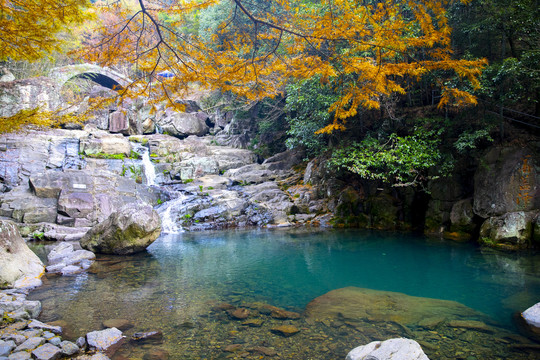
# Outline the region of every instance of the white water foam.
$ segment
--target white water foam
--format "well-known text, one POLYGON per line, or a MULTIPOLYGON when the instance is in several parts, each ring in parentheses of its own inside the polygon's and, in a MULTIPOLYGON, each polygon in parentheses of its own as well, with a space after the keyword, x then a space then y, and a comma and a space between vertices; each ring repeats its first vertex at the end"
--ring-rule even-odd
POLYGON ((178 197, 166 202, 159 207, 157 211, 161 218, 162 228, 162 233, 173 234, 184 232, 184 231, 177 223, 178 214, 178 210, 181 208, 186 197, 185 195, 180 193, 178 197))
POLYGON ((149 151, 146 147, 142 154, 142 162, 143 170, 145 175, 147 187, 148 186, 156 185, 156 174, 155 170, 154 165, 150 160, 149 151))

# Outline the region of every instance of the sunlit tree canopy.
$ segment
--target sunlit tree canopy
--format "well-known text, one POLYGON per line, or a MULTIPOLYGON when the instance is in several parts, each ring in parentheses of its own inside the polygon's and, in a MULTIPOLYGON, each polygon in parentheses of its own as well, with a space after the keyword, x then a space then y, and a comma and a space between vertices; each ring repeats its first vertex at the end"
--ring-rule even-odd
POLYGON ((289 79, 320 78, 322 82, 330 82, 339 98, 329 108, 335 120, 319 132, 330 132, 344 129, 347 119, 356 115, 360 108, 379 108, 382 98, 407 92, 407 80, 415 81, 430 73, 442 91, 440 106, 459 106, 476 102, 474 98, 459 85, 464 84, 470 89, 479 86, 478 78, 485 61, 453 58, 450 42, 451 29, 447 21, 446 10, 451 0, 403 0, 383 1, 337 0, 303 1, 271 0, 267 1, 219 0, 134 0, 130 1, 103 1, 93 4, 100 18, 99 26, 86 33, 85 46, 76 53, 88 61, 108 66, 127 62, 140 77, 124 94, 135 96, 152 93, 156 99, 173 99, 186 93, 191 83, 232 93, 247 99, 258 99, 282 94, 289 79), (211 30, 198 16, 212 10, 224 19, 211 30), (162 79, 155 75, 163 71, 173 72, 174 78, 162 79), (150 81, 160 86, 148 86, 150 81))

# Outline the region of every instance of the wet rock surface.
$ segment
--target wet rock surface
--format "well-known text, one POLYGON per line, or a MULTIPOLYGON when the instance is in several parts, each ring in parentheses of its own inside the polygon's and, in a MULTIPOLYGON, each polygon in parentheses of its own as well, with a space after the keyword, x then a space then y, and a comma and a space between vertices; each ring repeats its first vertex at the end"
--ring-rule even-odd
POLYGON ((85 249, 98 253, 122 255, 131 254, 143 251, 158 238, 161 232, 161 221, 159 215, 151 206, 143 204, 126 204, 117 211, 112 213, 106 220, 100 223, 87 232, 80 241, 81 246, 85 249))
POLYGON ((19 287, 27 287, 27 285, 39 284, 39 279, 43 273, 44 269, 43 264, 39 258, 30 250, 22 238, 16 225, 12 221, 0 220, 0 287, 12 286, 19 287))

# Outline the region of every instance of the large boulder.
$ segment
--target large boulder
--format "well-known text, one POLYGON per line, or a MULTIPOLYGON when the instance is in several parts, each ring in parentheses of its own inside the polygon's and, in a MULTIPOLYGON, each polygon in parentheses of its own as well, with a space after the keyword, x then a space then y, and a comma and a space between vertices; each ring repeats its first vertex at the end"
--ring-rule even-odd
POLYGON ((129 157, 131 150, 129 140, 120 134, 111 134, 104 131, 87 129, 90 131, 89 135, 80 139, 80 151, 87 155, 103 154, 112 155, 117 155, 122 154, 129 157))
POLYGON ((321 321, 339 319, 353 325, 357 322, 361 323, 366 320, 374 322, 381 321, 393 321, 408 326, 418 326, 427 318, 442 318, 442 321, 456 319, 472 318, 477 319, 483 316, 474 310, 454 301, 442 300, 411 296, 401 293, 352 287, 348 287, 334 290, 314 299, 307 305, 305 315, 309 321, 321 321))
POLYGON ((521 147, 496 147, 490 150, 482 159, 474 178, 474 212, 484 218, 499 216, 510 212, 529 211, 540 208, 540 197, 535 195, 540 182, 540 175, 536 171, 536 166, 540 163, 537 150, 521 147))
POLYGON ((44 265, 35 253, 30 250, 21 236, 16 225, 12 221, 0 220, 0 287, 9 287, 13 286, 18 287, 25 287, 25 284, 29 284, 40 278, 44 271, 44 265))
POLYGON ((536 212, 513 212, 487 219, 482 225, 480 229, 480 242, 489 246, 511 250, 521 249, 526 248, 531 246, 533 231, 533 220, 536 216, 536 212))
POLYGON ((132 203, 124 206, 117 211, 112 213, 106 220, 93 227, 80 241, 82 247, 93 252, 109 254, 125 255, 143 251, 153 242, 158 238, 161 232, 161 223, 159 215, 151 206, 137 203, 132 203))
POLYGON ((165 118, 161 119, 159 124, 163 132, 176 137, 183 138, 187 137, 191 135, 202 136, 208 133, 209 129, 202 117, 198 116, 196 113, 185 113, 173 112, 168 114, 165 118))
POLYGON ((404 338, 397 338, 384 341, 375 341, 366 345, 360 346, 350 351, 345 360, 388 360, 392 359, 407 360, 430 360, 423 351, 421 347, 416 341, 404 338))
POLYGON ((534 338, 537 340, 540 340, 540 303, 536 303, 536 304, 530 307, 524 311, 520 314, 519 323, 518 325, 520 325, 525 334, 534 338))

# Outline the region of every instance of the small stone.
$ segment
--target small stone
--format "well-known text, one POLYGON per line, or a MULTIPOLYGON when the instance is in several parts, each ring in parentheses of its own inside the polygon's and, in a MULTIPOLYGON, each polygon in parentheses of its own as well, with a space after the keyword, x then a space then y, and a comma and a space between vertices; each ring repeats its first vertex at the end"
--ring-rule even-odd
POLYGON ((76 274, 82 271, 82 268, 78 266, 73 265, 69 265, 61 269, 61 274, 65 276, 65 275, 69 275, 76 274))
POLYGON ((59 326, 55 326, 43 323, 37 320, 32 320, 28 325, 29 330, 30 329, 37 329, 46 330, 58 335, 63 333, 62 332, 62 328, 59 326))
POLYGON ((10 334, 4 338, 6 339, 4 340, 13 340, 17 346, 23 343, 27 339, 25 336, 18 334, 10 334))
POLYGON ((162 341, 163 337, 163 335, 161 331, 152 331, 150 332, 139 332, 132 335, 131 340, 131 341, 140 343, 143 342, 151 342, 153 343, 158 342, 158 343, 162 341))
POLYGON ((67 341, 62 341, 60 344, 61 350, 63 355, 68 356, 70 356, 78 352, 79 351, 79 347, 75 344, 73 342, 67 341))
POLYGON ((249 319, 243 322, 242 321, 242 325, 252 327, 260 327, 263 325, 264 321, 265 320, 259 319, 249 319))
POLYGON ((8 358, 10 360, 26 360, 31 359, 31 355, 30 352, 24 351, 19 351, 21 352, 16 352, 11 354, 8 358))
POLYGON ((76 340, 75 344, 80 348, 85 348, 86 344, 86 339, 84 337, 80 337, 76 340))
POLYGON ((232 345, 227 345, 224 349, 225 352, 229 352, 234 353, 239 351, 242 350, 242 344, 230 344, 232 345))
POLYGON ((125 319, 108 319, 103 322, 103 327, 108 328, 116 328, 122 331, 125 331, 133 327, 133 323, 132 325, 129 320, 125 319))
POLYGON ((124 338, 121 331, 115 328, 110 328, 105 330, 89 332, 86 336, 87 343, 89 347, 95 349, 99 351, 112 351, 122 344, 124 338))
POLYGON ((34 329, 28 329, 24 331, 23 330, 22 335, 26 336, 27 339, 33 337, 41 337, 41 336, 43 332, 42 330, 34 329))
POLYGON ((62 339, 60 337, 56 336, 57 337, 52 337, 54 338, 49 339, 49 343, 50 343, 55 346, 59 346, 62 341, 62 339))
POLYGON ((4 341, 0 340, 0 356, 8 356, 10 353, 16 346, 15 342, 12 340, 8 341, 4 341))
POLYGON ((239 308, 235 310, 233 310, 228 312, 231 318, 235 319, 236 320, 243 320, 249 317, 250 311, 247 309, 243 308, 239 308))
POLYGON ((299 313, 288 311, 281 309, 277 308, 272 310, 270 315, 274 318, 283 320, 288 319, 298 319, 301 317, 299 313))
POLYGON ((45 343, 46 339, 39 337, 30 337, 30 338, 20 345, 15 349, 16 352, 33 350, 37 348, 39 346, 45 343))
POLYGON ((273 348, 269 347, 265 347, 259 346, 260 347, 255 347, 253 348, 248 350, 248 351, 271 357, 277 355, 277 351, 273 348))
POLYGON ((61 349, 49 343, 47 343, 32 351, 32 353, 33 357, 37 360, 54 360, 60 357, 62 353, 61 349))
POLYGON ((280 325, 282 326, 275 327, 271 329, 272 332, 285 337, 289 337, 294 335, 298 333, 300 330, 294 326, 292 325, 280 325))
POLYGON ((48 340, 54 337, 56 335, 51 332, 47 331, 43 333, 42 336, 44 338, 47 340, 48 340))

